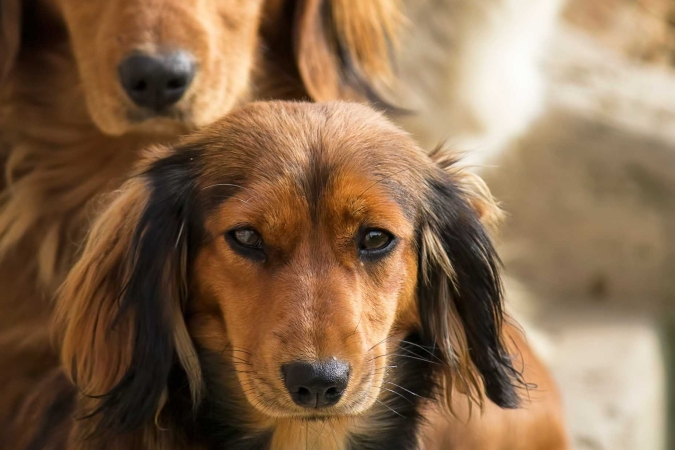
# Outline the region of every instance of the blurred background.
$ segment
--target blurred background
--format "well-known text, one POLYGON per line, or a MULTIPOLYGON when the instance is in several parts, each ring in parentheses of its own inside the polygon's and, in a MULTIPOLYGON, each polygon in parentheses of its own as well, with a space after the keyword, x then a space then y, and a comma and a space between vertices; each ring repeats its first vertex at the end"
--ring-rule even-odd
POLYGON ((507 292, 511 310, 529 332, 530 340, 548 362, 562 389, 574 448, 580 450, 660 450, 675 447, 675 181, 675 0, 456 0, 410 0, 406 3, 409 34, 403 41, 400 69, 405 88, 397 97, 419 114, 396 119, 429 148, 443 139, 451 147, 467 150, 467 163, 482 174, 509 215, 498 241, 509 278, 507 292))

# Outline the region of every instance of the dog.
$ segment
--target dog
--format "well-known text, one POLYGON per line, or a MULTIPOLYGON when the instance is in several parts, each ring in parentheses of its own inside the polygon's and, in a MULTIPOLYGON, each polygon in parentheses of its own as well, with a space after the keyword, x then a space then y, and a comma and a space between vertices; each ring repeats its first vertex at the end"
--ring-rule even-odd
POLYGON ((355 5, 345 0, 115 0, 1 0, 0 5, 0 152, 6 175, 0 185, 0 329, 0 394, 8 407, 0 411, 0 435, 18 400, 33 389, 34 383, 59 363, 50 343, 48 328, 54 291, 75 260, 100 196, 118 188, 138 159, 139 151, 147 145, 173 141, 181 134, 210 123, 233 108, 256 98, 329 100, 335 98, 376 99, 379 86, 385 86, 390 71, 389 54, 400 17, 394 0, 379 0, 355 5))
POLYGON ((456 167, 455 160, 440 150, 428 157, 407 135, 370 108, 356 104, 271 102, 250 104, 175 144, 152 148, 133 176, 114 194, 92 226, 81 256, 59 290, 55 320, 63 371, 55 371, 37 384, 32 397, 19 411, 6 448, 79 449, 420 449, 567 449, 556 388, 514 325, 504 321, 499 260, 488 233, 501 212, 480 178, 456 167), (433 408, 435 400, 455 411, 456 419, 433 408))

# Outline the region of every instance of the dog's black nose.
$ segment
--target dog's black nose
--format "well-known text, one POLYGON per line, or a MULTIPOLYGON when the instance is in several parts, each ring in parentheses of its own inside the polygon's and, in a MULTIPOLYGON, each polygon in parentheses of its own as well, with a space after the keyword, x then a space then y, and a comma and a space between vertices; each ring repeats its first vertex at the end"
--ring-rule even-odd
POLYGON ((321 362, 295 362, 283 365, 282 369, 285 385, 295 403, 306 408, 319 408, 331 406, 337 403, 342 396, 347 387, 349 376, 349 363, 333 359, 321 362))
POLYGON ((194 77, 195 71, 195 64, 190 54, 184 51, 178 51, 160 55, 149 55, 137 53, 129 56, 120 63, 118 70, 121 84, 128 95, 136 104, 158 112, 175 103, 182 97, 194 77))

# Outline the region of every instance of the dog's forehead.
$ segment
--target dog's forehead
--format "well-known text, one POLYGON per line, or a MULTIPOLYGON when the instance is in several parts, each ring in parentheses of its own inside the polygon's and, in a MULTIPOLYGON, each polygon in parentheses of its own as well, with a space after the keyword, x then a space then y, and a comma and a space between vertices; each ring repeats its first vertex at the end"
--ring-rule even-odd
POLYGON ((410 219, 414 214, 416 200, 421 194, 423 182, 421 174, 428 162, 409 137, 386 120, 379 114, 361 105, 340 103, 324 104, 298 104, 277 102, 254 105, 230 116, 215 132, 208 132, 205 170, 210 173, 207 177, 209 185, 228 185, 231 191, 244 190, 248 208, 253 209, 256 204, 262 210, 274 205, 303 210, 314 217, 322 211, 365 213, 377 209, 375 203, 396 206, 410 219))
POLYGON ((206 148, 207 169, 213 176, 237 174, 241 180, 270 179, 293 177, 304 180, 318 189, 317 181, 328 179, 339 174, 361 175, 363 179, 384 176, 393 181, 399 180, 407 182, 412 172, 418 171, 428 165, 428 161, 409 136, 389 122, 379 113, 363 105, 338 102, 319 104, 280 102, 268 102, 249 105, 225 118, 222 122, 202 134, 202 143, 206 148))
POLYGON ((419 172, 426 162, 421 152, 409 136, 394 126, 380 114, 362 105, 337 102, 322 104, 271 102, 256 104, 246 107, 226 119, 218 133, 223 139, 213 141, 209 159, 213 161, 212 167, 231 166, 221 172, 228 176, 235 167, 241 181, 250 184, 262 182, 281 187, 293 183, 300 187, 305 197, 313 201, 320 197, 326 188, 340 182, 344 185, 346 180, 355 183, 376 183, 392 187, 397 195, 410 188, 415 188, 419 172))

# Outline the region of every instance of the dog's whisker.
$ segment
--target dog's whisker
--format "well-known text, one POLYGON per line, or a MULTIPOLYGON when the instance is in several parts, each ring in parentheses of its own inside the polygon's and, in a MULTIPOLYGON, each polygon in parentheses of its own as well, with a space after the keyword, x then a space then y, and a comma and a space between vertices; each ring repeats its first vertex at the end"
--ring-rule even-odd
POLYGON ((385 381, 385 383, 390 384, 398 388, 403 390, 408 393, 419 398, 423 398, 421 396, 399 385, 389 381, 385 381))
POLYGON ((337 437, 335 433, 335 430, 332 424, 328 424, 330 428, 335 444, 335 450, 340 450, 340 449, 337 437))
POLYGON ((312 450, 313 450, 318 443, 319 443, 324 430, 326 425, 326 421, 323 421, 323 425, 318 434, 315 442, 312 446, 312 450))
POLYGON ((402 398, 406 401, 411 404, 413 404, 413 402, 402 394, 391 389, 389 389, 383 386, 380 386, 380 390, 385 390, 394 394, 402 398))
POLYGON ((370 361, 384 357, 388 357, 389 356, 407 358, 425 362, 432 364, 439 365, 444 365, 437 362, 416 356, 407 355, 403 354, 393 354, 389 353, 391 354, 385 354, 374 357, 367 361, 370 361))
POLYGON ((379 403, 380 404, 388 409, 393 413, 403 418, 405 418, 405 416, 395 410, 385 403, 376 398, 374 398, 375 402, 379 403))
MULTIPOLYGON (((399 349, 407 353, 405 354, 414 357, 418 358, 429 359, 409 349, 403 347, 399 347, 398 351, 399 349)), ((434 355, 431 356, 436 360, 436 363, 441 365, 445 365, 445 363, 438 356, 434 355)), ((430 359, 429 362, 433 362, 430 359)))
POLYGON ((405 340, 402 340, 399 342, 411 345, 422 350, 426 352, 430 355, 435 358, 440 362, 442 362, 439 357, 430 350, 424 346, 405 340))
POLYGON ((387 341, 393 338, 397 338, 396 337, 394 334, 383 339, 377 343, 367 350, 367 352, 369 352, 373 350, 374 348, 387 341))

